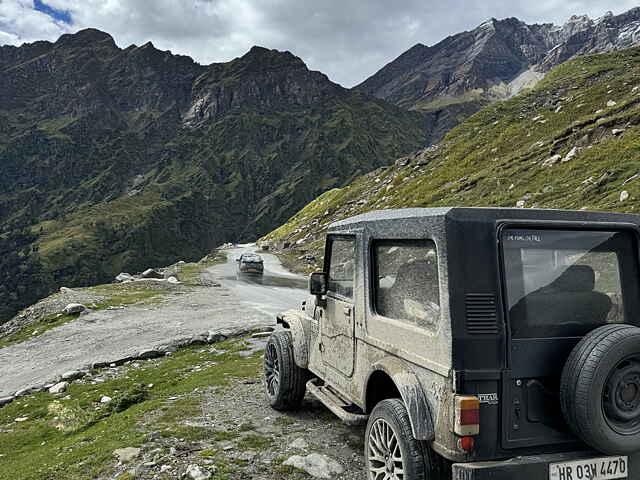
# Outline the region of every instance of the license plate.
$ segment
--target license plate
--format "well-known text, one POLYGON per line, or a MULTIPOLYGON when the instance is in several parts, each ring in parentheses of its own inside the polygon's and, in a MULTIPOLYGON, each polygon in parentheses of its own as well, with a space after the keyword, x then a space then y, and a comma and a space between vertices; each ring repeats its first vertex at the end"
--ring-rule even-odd
POLYGON ((549 480, 591 480, 596 479, 601 480, 626 479, 628 474, 628 456, 620 456, 618 457, 602 457, 568 462, 549 464, 549 480))

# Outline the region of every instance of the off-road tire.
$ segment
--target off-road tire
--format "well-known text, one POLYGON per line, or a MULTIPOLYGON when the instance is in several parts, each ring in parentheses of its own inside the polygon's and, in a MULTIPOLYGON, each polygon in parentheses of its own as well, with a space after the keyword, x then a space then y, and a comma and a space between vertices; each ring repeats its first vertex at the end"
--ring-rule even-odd
MULTIPOLYGON (((586 443, 596 449, 611 455, 631 453, 638 450, 640 446, 640 418, 629 426, 629 431, 625 433, 623 427, 616 426, 607 410, 607 398, 612 395, 609 391, 611 379, 619 366, 629 362, 634 358, 640 359, 640 328, 630 325, 605 325, 592 331, 581 340, 572 351, 563 369, 560 388, 560 404, 565 420, 573 432, 586 443)), ((640 392, 637 393, 631 403, 638 403, 640 392)), ((631 388, 636 391, 636 387, 631 388)))
POLYGON ((291 333, 287 331, 277 331, 272 334, 267 344, 264 359, 264 378, 263 383, 266 396, 272 408, 281 411, 295 410, 300 406, 305 395, 307 381, 309 377, 308 370, 299 367, 295 362, 291 333), (274 360, 271 356, 275 356, 279 375, 277 387, 270 390, 269 381, 269 362, 274 360))
POLYGON ((416 440, 413 435, 409 417, 404 403, 400 398, 381 400, 374 408, 370 416, 366 427, 364 444, 365 468, 367 472, 367 480, 380 480, 385 478, 384 474, 374 475, 371 470, 371 446, 373 430, 385 424, 389 426, 397 439, 402 458, 402 465, 404 473, 402 477, 405 480, 433 480, 445 478, 446 462, 434 452, 425 441, 416 440))

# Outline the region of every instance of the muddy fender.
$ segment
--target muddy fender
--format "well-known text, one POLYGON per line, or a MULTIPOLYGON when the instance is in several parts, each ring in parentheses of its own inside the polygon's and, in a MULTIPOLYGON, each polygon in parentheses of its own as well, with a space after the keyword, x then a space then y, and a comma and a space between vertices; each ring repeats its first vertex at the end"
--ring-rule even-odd
POLYGON ((424 392, 420 383, 416 375, 406 363, 395 357, 387 357, 373 364, 373 369, 369 377, 376 371, 381 371, 387 374, 391 379, 399 391, 408 413, 414 438, 418 440, 432 441, 435 437, 435 431, 431 411, 424 392))
POLYGON ((309 342, 310 318, 303 312, 295 310, 289 310, 277 316, 277 321, 290 331, 292 337, 295 363, 301 368, 307 368, 309 361, 309 342))

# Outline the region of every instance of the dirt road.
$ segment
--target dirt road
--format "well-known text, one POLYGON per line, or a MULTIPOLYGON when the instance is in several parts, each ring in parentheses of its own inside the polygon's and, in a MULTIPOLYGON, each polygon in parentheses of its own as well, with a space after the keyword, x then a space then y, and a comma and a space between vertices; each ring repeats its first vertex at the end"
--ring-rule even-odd
POLYGON ((285 271, 275 256, 265 255, 265 275, 263 284, 235 278, 236 258, 242 249, 228 250, 228 263, 208 269, 203 275, 208 279, 221 283, 223 287, 185 287, 179 295, 169 295, 161 304, 144 307, 130 307, 120 310, 105 310, 93 312, 27 341, 0 349, 0 397, 12 395, 21 389, 51 382, 67 371, 86 368, 96 362, 108 362, 181 341, 202 334, 231 331, 235 329, 258 328, 275 325, 274 314, 280 310, 296 307, 306 294, 300 287, 304 285, 304 279, 285 271))

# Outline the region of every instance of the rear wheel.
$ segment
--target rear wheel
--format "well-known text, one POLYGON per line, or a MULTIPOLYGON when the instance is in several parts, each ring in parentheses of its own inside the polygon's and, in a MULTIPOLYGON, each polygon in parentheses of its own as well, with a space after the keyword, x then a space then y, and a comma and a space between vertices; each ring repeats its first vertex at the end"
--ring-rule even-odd
POLYGON ((417 440, 413 436, 409 417, 403 402, 399 399, 386 399, 376 405, 368 421, 365 433, 365 457, 368 480, 432 480, 441 478, 441 463, 434 452, 430 449, 426 442, 417 440))
POLYGON ((306 389, 306 382, 309 377, 308 371, 298 366, 294 360, 293 345, 290 331, 279 331, 272 334, 267 344, 264 356, 264 383, 265 393, 272 408, 283 411, 296 409, 301 405, 306 389))
POLYGON ((562 375, 560 397, 562 410, 567 422, 576 435, 592 447, 609 454, 618 454, 631 453, 640 449, 640 328, 629 325, 609 325, 596 329, 582 339, 572 352, 564 368, 562 375))

